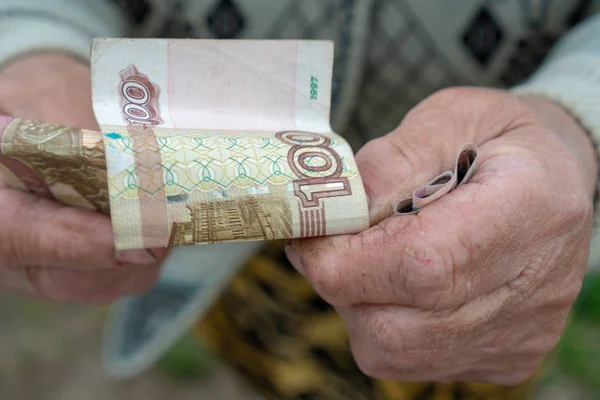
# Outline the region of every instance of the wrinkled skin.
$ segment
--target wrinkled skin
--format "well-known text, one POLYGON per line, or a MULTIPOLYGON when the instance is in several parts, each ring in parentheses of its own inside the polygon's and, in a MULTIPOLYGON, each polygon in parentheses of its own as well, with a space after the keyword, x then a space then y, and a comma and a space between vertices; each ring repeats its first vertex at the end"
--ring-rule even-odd
MULTIPOLYGON (((0 172, 0 288, 37 298, 70 301, 102 303, 112 301, 122 296, 141 293, 149 288, 157 279, 160 261, 167 255, 165 249, 115 254, 112 226, 108 217, 94 212, 62 206, 55 202, 10 188, 0 172)), ((92 111, 89 67, 77 60, 58 53, 30 54, 12 62, 0 70, 0 114, 89 129, 99 130, 92 111)))
MULTIPOLYGON (((393 133, 367 144, 356 156, 369 198, 372 227, 360 234, 292 241, 287 250, 290 259, 307 277, 323 298, 334 305, 348 326, 354 355, 360 368, 372 377, 408 381, 439 380, 477 380, 515 384, 528 378, 557 341, 586 270, 592 222, 592 199, 597 175, 593 148, 580 127, 561 109, 547 100, 520 97, 500 91, 461 88, 445 90, 420 103, 393 133), (388 218, 396 201, 452 165, 458 147, 469 140, 481 146, 477 172, 468 183, 414 215, 388 218)), ((154 250, 115 256, 110 220, 104 215, 66 207, 7 187, 0 175, 0 288, 38 297, 62 300, 102 302, 145 291, 156 279, 165 251, 154 250)), ((19 59, 0 70, 0 111, 4 114, 91 129, 97 129, 91 106, 89 69, 77 61, 59 54, 38 54, 19 59)))
POLYGON ((593 145, 580 126, 560 107, 548 100, 488 89, 452 88, 436 93, 416 106, 395 131, 366 145, 356 156, 370 202, 371 228, 359 234, 291 241, 285 250, 290 260, 309 280, 320 295, 338 310, 349 330, 353 354, 362 372, 376 378, 409 381, 484 381, 511 385, 527 380, 558 341, 571 306, 579 292, 589 255, 597 167, 593 145), (395 203, 439 173, 452 167, 459 147, 470 140, 480 147, 477 171, 470 181, 414 215, 390 217, 395 203))

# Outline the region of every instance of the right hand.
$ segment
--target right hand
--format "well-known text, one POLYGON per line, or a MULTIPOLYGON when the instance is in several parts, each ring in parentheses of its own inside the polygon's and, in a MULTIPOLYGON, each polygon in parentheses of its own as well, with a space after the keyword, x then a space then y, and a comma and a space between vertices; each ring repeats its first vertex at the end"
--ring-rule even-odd
MULTIPOLYGON (((60 205, 56 202, 14 189, 8 186, 0 167, 0 288, 34 297, 54 300, 101 303, 113 301, 122 296, 143 293, 157 281, 160 263, 167 255, 167 249, 157 249, 122 252, 116 256, 110 218, 98 213, 60 205)), ((62 53, 50 52, 25 55, 9 63, 0 70, 0 114, 99 131, 92 108, 90 69, 82 62, 62 53)))

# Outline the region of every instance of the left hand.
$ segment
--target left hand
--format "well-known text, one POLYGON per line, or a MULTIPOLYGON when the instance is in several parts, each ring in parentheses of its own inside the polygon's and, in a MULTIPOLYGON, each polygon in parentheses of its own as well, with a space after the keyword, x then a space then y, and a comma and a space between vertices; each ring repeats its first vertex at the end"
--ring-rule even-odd
MULTIPOLYGON (((93 211, 62 205, 53 200, 15 189, 9 185, 0 167, 0 291, 5 290, 38 299, 92 303, 108 303, 125 296, 144 293, 157 282, 160 271, 160 264, 167 255, 167 249, 135 250, 115 253, 112 225, 109 217, 93 211)), ((98 130, 91 102, 90 67, 67 54, 51 51, 23 55, 0 68, 0 114, 81 128, 98 130)))
POLYGON ((559 106, 548 100, 489 89, 453 88, 436 93, 415 107, 395 131, 366 145, 356 157, 370 202, 371 228, 359 234, 296 240, 285 248, 289 259, 310 281, 318 293, 338 310, 347 326, 356 363, 363 372, 374 378, 408 381, 484 381, 502 384, 519 384, 533 375, 546 354, 555 346, 563 329, 571 306, 578 294, 588 261, 593 220, 593 198, 596 182, 595 150, 580 126, 559 106), (391 217, 395 203, 444 170, 452 169, 458 149, 465 142, 474 142, 480 147, 477 170, 469 182, 412 215, 391 217))

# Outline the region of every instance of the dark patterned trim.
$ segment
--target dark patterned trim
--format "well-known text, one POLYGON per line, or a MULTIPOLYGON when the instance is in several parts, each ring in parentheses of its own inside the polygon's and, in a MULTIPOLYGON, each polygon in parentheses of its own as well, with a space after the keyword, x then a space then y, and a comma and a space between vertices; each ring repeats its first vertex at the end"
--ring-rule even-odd
POLYGON ((353 25, 354 19, 355 0, 343 0, 341 5, 336 5, 332 3, 326 5, 317 22, 309 22, 302 13, 301 8, 301 2, 297 1, 291 1, 288 6, 284 8, 275 22, 268 31, 266 38, 280 38, 286 24, 289 22, 286 16, 293 15, 301 29, 301 35, 303 39, 313 39, 317 34, 315 28, 322 24, 325 24, 334 20, 336 12, 342 13, 341 22, 339 25, 339 30, 336 34, 331 95, 331 115, 336 114, 338 107, 340 98, 347 79, 348 71, 348 60, 351 44, 351 30, 353 25))
POLYGON ((436 389, 436 385, 432 383, 427 383, 421 390, 417 392, 413 398, 413 400, 430 400, 435 395, 436 389))
POLYGON ((404 15, 409 16, 410 20, 415 21, 416 31, 418 31, 420 39, 426 43, 427 48, 429 51, 433 50, 437 57, 446 64, 446 73, 452 77, 453 76, 455 81, 459 82, 463 80, 461 75, 449 59, 448 59, 443 52, 438 49, 436 43, 431 36, 426 28, 421 23, 405 0, 396 0, 398 5, 403 11, 404 15))
POLYGON ((519 3, 521 11, 521 14, 524 20, 524 25, 534 30, 538 30, 542 28, 546 22, 548 17, 550 2, 552 1, 548 0, 535 1, 529 0, 520 0, 519 3), (532 8, 538 6, 539 6, 540 10, 539 14, 535 15, 532 11, 532 8), (540 4, 533 4, 535 3, 542 3, 540 4))
POLYGON ((580 0, 578 6, 574 12, 569 16, 568 21, 568 26, 571 27, 582 21, 585 17, 591 5, 592 0, 580 0))
POLYGON ((335 55, 334 66, 335 76, 332 83, 332 91, 331 98, 332 112, 336 112, 339 98, 341 94, 342 88, 346 86, 348 66, 348 54, 351 44, 350 35, 351 37, 351 27, 353 23, 354 15, 353 11, 355 7, 354 3, 355 0, 345 0, 342 8, 345 10, 344 15, 344 21, 341 25, 341 32, 338 38, 338 42, 336 48, 338 50, 335 55))

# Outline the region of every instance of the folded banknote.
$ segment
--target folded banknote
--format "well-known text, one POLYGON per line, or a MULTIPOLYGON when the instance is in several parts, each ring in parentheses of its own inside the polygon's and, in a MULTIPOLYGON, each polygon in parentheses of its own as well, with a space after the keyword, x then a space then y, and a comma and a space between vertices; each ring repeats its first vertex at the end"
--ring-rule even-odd
POLYGON ((437 176, 425 185, 418 188, 413 191, 412 195, 398 202, 395 207, 393 216, 413 214, 416 213, 424 207, 438 199, 458 187, 466 183, 472 176, 475 172, 479 150, 475 143, 465 143, 460 148, 455 162, 454 171, 446 171, 437 176))
MULTIPOLYGON (((369 227, 367 196, 349 143, 329 127, 333 45, 324 41, 241 41, 149 39, 97 39, 92 42, 91 56, 93 105, 100 132, 0 116, 0 166, 10 186, 55 199, 64 204, 98 211, 111 216, 116 250, 167 247, 225 242, 285 239, 355 233, 369 227)), ((396 206, 396 214, 415 212, 467 180, 472 172, 477 150, 472 143, 460 150, 458 169, 443 174, 396 206), (468 175, 461 175, 465 165, 471 170, 468 175)))
POLYGON ((236 41, 165 39, 96 39, 93 43, 91 56, 93 107, 104 138, 110 208, 117 249, 165 247, 234 241, 285 239, 359 232, 368 227, 368 207, 364 189, 351 147, 329 127, 333 47, 330 41, 236 41))
POLYGON ((79 129, 35 121, 30 121, 0 115, 0 173, 11 187, 55 200, 62 204, 83 208, 109 215, 109 199, 103 138, 100 132, 79 129))
MULTIPOLYGON (((352 154, 343 140, 333 134, 319 134, 304 132, 277 132, 245 137, 234 133, 180 137, 156 134, 151 139, 166 142, 159 159, 144 172, 152 177, 142 177, 142 164, 134 161, 111 178, 111 166, 105 158, 104 137, 108 134, 0 116, 0 167, 10 186, 56 200, 62 204, 94 210, 111 215, 117 241, 117 249, 130 248, 173 247, 183 245, 234 241, 284 239, 355 232, 368 228, 367 199, 352 154), (312 177, 302 169, 319 157, 322 164, 312 177), (163 181, 159 186, 153 186, 153 179, 163 181), (333 167, 331 158, 340 164, 333 167), (326 166, 330 170, 319 176, 326 166)), ((126 148, 134 141, 130 135, 111 140, 107 151, 127 153, 126 148)), ((151 152, 152 146, 140 145, 134 153, 151 152)))
POLYGON ((236 241, 287 239, 358 232, 368 228, 368 207, 365 192, 352 150, 345 140, 330 129, 329 120, 333 48, 331 42, 311 41, 252 41, 97 39, 92 44, 91 62, 94 112, 102 133, 28 121, 2 119, 2 161, 11 185, 57 199, 62 203, 111 213, 116 250, 165 247, 236 241))

